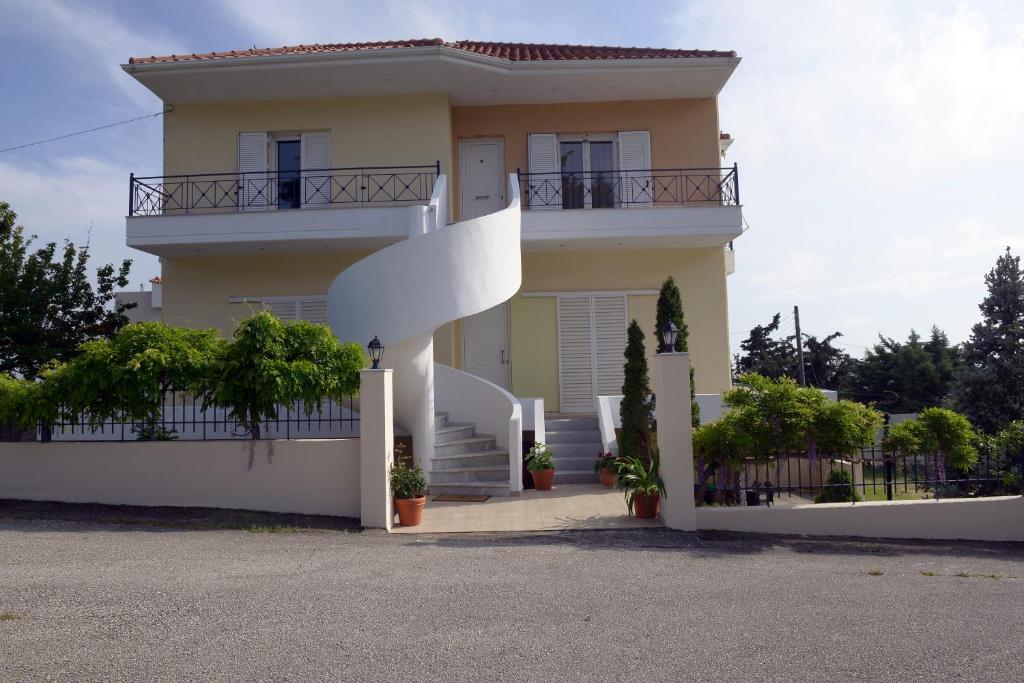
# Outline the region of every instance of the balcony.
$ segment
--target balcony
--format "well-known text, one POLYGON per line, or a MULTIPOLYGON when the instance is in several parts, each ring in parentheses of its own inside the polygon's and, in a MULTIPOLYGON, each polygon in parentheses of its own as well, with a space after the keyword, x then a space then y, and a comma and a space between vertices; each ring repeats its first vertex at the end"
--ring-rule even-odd
POLYGON ((425 222, 429 204, 439 177, 440 162, 430 165, 317 169, 294 172, 223 173, 144 177, 130 176, 127 245, 162 256, 183 253, 224 253, 267 249, 303 249, 325 247, 374 248, 406 238, 425 222))
POLYGON ((550 173, 519 173, 521 195, 523 199, 523 238, 531 248, 555 248, 568 245, 591 248, 631 246, 659 247, 688 246, 697 247, 724 246, 743 232, 737 165, 729 168, 684 169, 659 169, 550 173))

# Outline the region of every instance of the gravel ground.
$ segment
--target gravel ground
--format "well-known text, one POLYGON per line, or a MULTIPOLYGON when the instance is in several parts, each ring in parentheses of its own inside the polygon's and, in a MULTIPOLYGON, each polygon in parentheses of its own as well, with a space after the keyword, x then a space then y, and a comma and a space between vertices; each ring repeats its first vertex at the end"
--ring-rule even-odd
POLYGON ((953 679, 1020 680, 1024 657, 1020 621, 1024 603, 1024 545, 892 543, 714 534, 700 537, 661 530, 490 535, 404 536, 265 523, 236 529, 56 519, 18 519, 0 510, 0 680, 575 680, 953 679))

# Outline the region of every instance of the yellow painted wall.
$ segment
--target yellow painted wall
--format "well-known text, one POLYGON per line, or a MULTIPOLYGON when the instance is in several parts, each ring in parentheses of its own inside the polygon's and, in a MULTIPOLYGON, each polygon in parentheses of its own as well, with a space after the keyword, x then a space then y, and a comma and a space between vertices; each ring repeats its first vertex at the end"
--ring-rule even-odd
POLYGON ((194 173, 230 173, 237 170, 237 135, 241 132, 267 132, 292 133, 331 130, 331 167, 385 166, 390 165, 431 165, 440 159, 443 174, 451 168, 451 123, 447 95, 443 93, 409 96, 319 99, 294 101, 232 102, 174 105, 174 111, 164 117, 164 173, 168 175, 194 173))
MULTIPOLYGON (((254 305, 227 302, 232 297, 322 295, 326 293, 333 279, 344 269, 368 254, 361 251, 325 251, 321 252, 191 257, 181 258, 163 257, 162 262, 164 321, 170 324, 219 329, 226 335, 230 335, 238 321, 251 315, 254 305)), ((366 340, 353 340, 362 343, 366 340)))
MULTIPOLYGON (((575 134, 580 133, 615 133, 621 131, 648 130, 651 136, 651 158, 653 168, 718 168, 721 164, 717 104, 715 98, 666 100, 488 106, 452 108, 452 159, 458 159, 459 139, 483 137, 504 139, 505 173, 514 173, 517 168, 528 172, 527 137, 529 133, 575 134)), ((453 168, 452 175, 454 198, 458 198, 459 169, 453 168)), ((453 215, 458 216, 459 203, 456 199, 453 203, 453 215)))
MULTIPOLYGON (((522 296, 529 293, 549 292, 657 290, 668 275, 673 275, 680 289, 689 331, 689 347, 699 393, 717 393, 728 389, 730 385, 726 275, 723 248, 701 248, 695 249, 524 252, 524 283, 520 294, 512 300, 511 331, 513 394, 526 397, 543 397, 550 411, 558 405, 557 326, 555 297, 522 296)), ((637 320, 644 332, 649 361, 653 360, 656 295, 629 295, 627 302, 629 316, 637 320)))

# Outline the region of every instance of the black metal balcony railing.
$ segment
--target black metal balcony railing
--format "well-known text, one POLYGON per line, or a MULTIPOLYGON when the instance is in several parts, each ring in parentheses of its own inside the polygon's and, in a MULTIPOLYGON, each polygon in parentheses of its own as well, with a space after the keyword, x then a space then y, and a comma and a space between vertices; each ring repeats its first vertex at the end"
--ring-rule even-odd
POLYGON ((530 173, 518 172, 523 208, 557 208, 568 209, 658 206, 737 206, 740 202, 739 195, 738 166, 729 168, 689 169, 658 169, 576 172, 530 173))
POLYGON ((341 168, 282 172, 224 173, 144 177, 130 176, 129 216, 141 216, 235 211, 251 211, 308 207, 349 206, 388 204, 401 205, 428 202, 440 172, 440 161, 432 165, 341 168))

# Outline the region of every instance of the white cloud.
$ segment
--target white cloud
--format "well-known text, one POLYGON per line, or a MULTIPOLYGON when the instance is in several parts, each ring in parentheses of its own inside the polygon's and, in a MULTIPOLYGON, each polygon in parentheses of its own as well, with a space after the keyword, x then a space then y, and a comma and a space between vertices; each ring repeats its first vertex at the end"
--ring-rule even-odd
POLYGON ((18 215, 18 223, 25 227, 26 233, 38 235, 37 247, 51 241, 59 243, 68 238, 80 246, 90 243, 90 263, 94 267, 128 257, 133 260, 132 283, 141 283, 160 272, 156 257, 125 248, 125 204, 114 199, 127 196, 127 179, 122 168, 94 158, 82 157, 64 157, 36 167, 16 166, 0 160, 0 186, 3 190, 3 198, 18 215))
POLYGON ((80 78, 88 79, 100 77, 112 83, 136 105, 151 107, 158 105, 158 99, 124 73, 119 65, 136 55, 163 54, 186 51, 181 43, 158 26, 147 24, 144 30, 133 29, 112 13, 95 7, 56 0, 34 0, 27 2, 16 0, 0 0, 0 12, 8 29, 34 36, 48 50, 61 51, 69 60, 69 65, 80 78))

